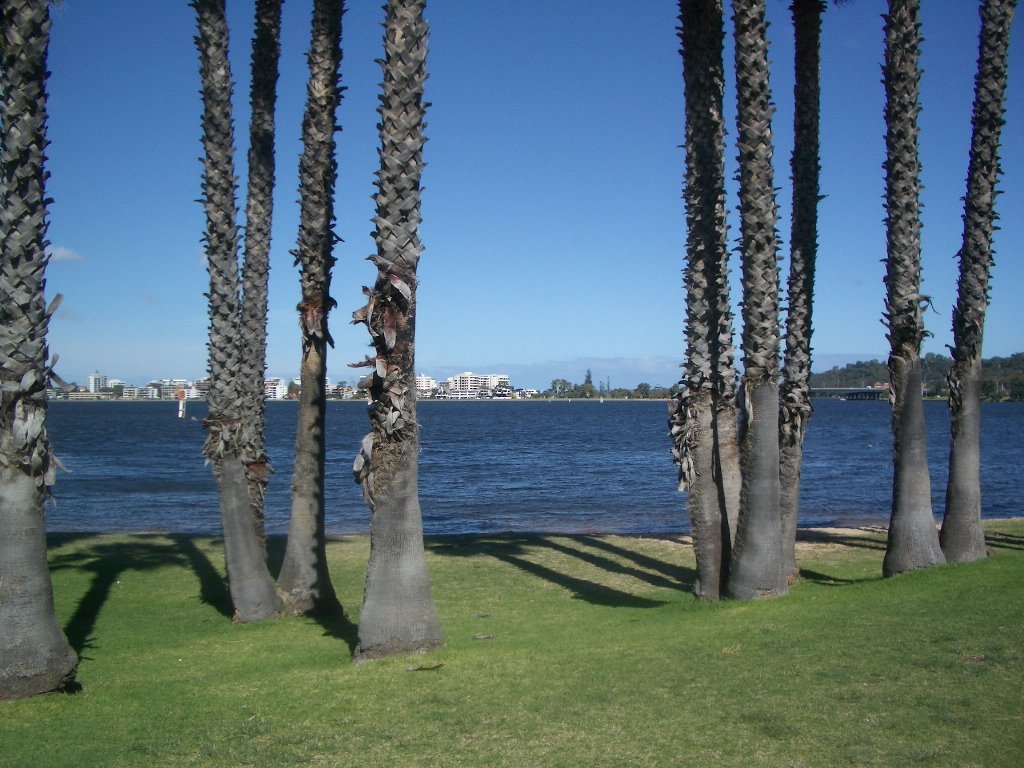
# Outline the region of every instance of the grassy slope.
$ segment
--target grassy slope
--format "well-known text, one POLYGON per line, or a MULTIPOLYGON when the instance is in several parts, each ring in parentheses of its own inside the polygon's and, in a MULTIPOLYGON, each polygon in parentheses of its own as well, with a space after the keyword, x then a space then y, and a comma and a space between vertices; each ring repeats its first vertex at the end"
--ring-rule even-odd
MULTIPOLYGON (((698 604, 685 590, 693 576, 692 551, 675 541, 613 537, 505 537, 432 540, 429 560, 447 644, 441 653, 351 665, 352 625, 299 618, 238 627, 228 621, 218 542, 203 538, 151 536, 55 536, 51 552, 58 611, 73 644, 81 649, 80 692, 0 704, 0 766, 716 766, 1017 766, 1024 746, 1024 521, 988 525, 996 556, 971 566, 950 566, 881 581, 882 546, 871 531, 842 543, 821 543, 803 552, 804 579, 787 598, 770 602, 698 604)), ((330 545, 332 577, 353 619, 357 618, 368 541, 349 537, 330 545)))

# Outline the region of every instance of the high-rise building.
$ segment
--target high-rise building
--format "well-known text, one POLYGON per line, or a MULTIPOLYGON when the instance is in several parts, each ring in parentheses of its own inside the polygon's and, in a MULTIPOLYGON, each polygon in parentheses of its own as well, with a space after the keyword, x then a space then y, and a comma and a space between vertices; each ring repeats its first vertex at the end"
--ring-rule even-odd
POLYGON ((417 395, 423 397, 429 397, 437 388, 437 382, 431 377, 421 374, 420 374, 415 377, 417 395))
POLYGON ((101 374, 97 371, 88 375, 87 380, 87 387, 89 392, 99 392, 108 387, 108 379, 105 375, 101 374))
POLYGON ((264 380, 264 394, 266 399, 280 400, 286 398, 288 393, 288 384, 285 380, 278 378, 269 378, 264 380))

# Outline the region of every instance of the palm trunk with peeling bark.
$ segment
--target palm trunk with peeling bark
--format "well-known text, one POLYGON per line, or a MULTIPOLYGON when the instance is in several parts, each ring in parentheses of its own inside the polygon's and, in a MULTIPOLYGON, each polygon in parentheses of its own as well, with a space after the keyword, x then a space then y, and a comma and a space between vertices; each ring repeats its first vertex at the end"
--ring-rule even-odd
POLYGON ((918 115, 920 108, 920 70, 918 64, 921 40, 918 0, 890 0, 889 11, 885 18, 886 162, 887 264, 885 281, 887 289, 885 317, 891 349, 888 364, 890 375, 894 448, 893 497, 886 554, 882 565, 885 576, 944 563, 932 511, 923 408, 920 356, 924 332, 923 309, 927 301, 920 291, 921 276, 920 167, 918 144, 918 115))
POLYGON ((794 121, 794 147, 791 161, 793 190, 785 354, 780 399, 780 491, 784 571, 791 584, 798 576, 795 547, 798 518, 802 457, 805 432, 812 412, 809 390, 811 362, 812 307, 817 243, 817 218, 820 172, 819 146, 820 84, 820 44, 821 16, 825 9, 824 0, 794 0, 791 9, 795 34, 794 121))
POLYGON ((210 284, 209 296, 210 324, 209 349, 208 437, 204 447, 218 483, 229 588, 237 621, 246 622, 268 618, 279 613, 282 604, 267 568, 261 526, 253 514, 244 459, 245 433, 248 425, 244 418, 245 389, 242 383, 239 326, 238 233, 231 98, 232 83, 228 55, 228 33, 223 0, 193 0, 199 33, 195 41, 199 50, 203 100, 203 142, 204 150, 203 203, 207 220, 205 238, 210 284))
POLYGON ((6 0, 0 15, 0 172, 0 467, 0 699, 17 698, 66 688, 74 682, 78 661, 57 621, 47 558, 44 518, 45 497, 55 478, 55 460, 46 434, 46 387, 51 374, 46 337, 48 320, 56 306, 45 306, 47 203, 45 192, 46 102, 46 64, 50 25, 47 0, 6 0))
POLYGON ((335 303, 330 294, 334 242, 334 188, 337 175, 335 152, 336 111, 342 97, 339 81, 342 0, 314 0, 306 109, 303 122, 303 151, 299 168, 301 213, 297 248, 293 252, 300 267, 301 302, 298 306, 302 337, 301 384, 291 501, 291 517, 285 557, 277 584, 286 596, 287 609, 294 613, 320 613, 341 612, 341 607, 330 579, 326 557, 324 481, 326 401, 326 347, 333 343, 328 328, 328 316, 335 303))
POLYGON ((366 362, 375 368, 369 379, 371 432, 365 438, 353 468, 371 512, 371 547, 358 630, 358 655, 361 659, 434 649, 442 644, 442 635, 432 596, 425 555, 418 489, 419 426, 416 418, 414 353, 417 268, 422 249, 419 235, 424 115, 423 87, 426 78, 427 24, 423 18, 424 0, 389 0, 386 6, 384 76, 380 108, 381 165, 377 182, 375 232, 377 252, 371 259, 378 271, 373 287, 364 289, 369 303, 353 314, 353 322, 366 322, 377 355, 366 362))
MULTIPOLYGON (((731 366, 731 313, 724 318, 729 330, 724 344, 721 337, 720 290, 729 288, 721 276, 727 272, 727 252, 725 213, 723 101, 724 97, 723 22, 721 0, 680 0, 680 37, 684 76, 686 111, 685 145, 686 163, 687 266, 685 273, 686 301, 686 358, 680 392, 671 401, 669 427, 674 442, 673 455, 679 467, 679 490, 688 492, 688 504, 698 569, 694 592, 701 599, 718 600, 727 579, 731 548, 730 513, 737 510, 727 508, 716 423, 731 416, 727 409, 719 409, 720 357, 727 355, 731 366)), ((735 410, 730 419, 735 426, 735 410)))
POLYGON ((952 348, 953 364, 947 377, 950 393, 951 445, 944 517, 940 533, 940 544, 948 562, 968 562, 986 557, 984 532, 981 523, 980 462, 980 400, 979 395, 983 333, 992 264, 992 239, 995 222, 996 185, 999 173, 999 149, 1003 119, 1010 31, 1017 0, 985 0, 981 8, 982 23, 972 122, 972 137, 965 203, 963 244, 959 255, 960 267, 957 302, 953 316, 954 344, 952 348))
POLYGON ((743 299, 743 339, 745 428, 741 446, 742 485, 738 528, 728 582, 728 595, 741 599, 777 596, 787 592, 787 582, 783 569, 780 506, 779 443, 779 294, 777 216, 772 161, 771 106, 767 50, 768 46, 765 0, 733 0, 735 35, 735 68, 737 79, 737 133, 739 156, 740 208, 743 299))

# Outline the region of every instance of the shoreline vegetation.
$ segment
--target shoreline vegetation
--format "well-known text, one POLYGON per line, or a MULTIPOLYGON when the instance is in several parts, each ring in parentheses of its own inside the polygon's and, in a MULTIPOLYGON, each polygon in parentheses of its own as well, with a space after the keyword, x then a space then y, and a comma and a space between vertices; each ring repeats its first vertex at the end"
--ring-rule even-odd
MULTIPOLYGON (((986 539, 993 556, 977 563, 926 569, 883 581, 884 528, 802 530, 799 557, 801 578, 785 601, 701 603, 689 593, 695 573, 692 548, 676 536, 522 535, 427 537, 426 553, 446 639, 442 651, 358 665, 352 660, 369 536, 333 537, 327 545, 330 573, 347 614, 231 625, 220 537, 171 534, 51 534, 49 555, 58 619, 81 658, 78 693, 5 702, 2 765, 92 766, 399 765, 439 766, 640 765, 793 766, 1016 766, 1021 748, 1024 616, 1013 598, 1024 576, 1024 519, 986 521, 986 539)), ((281 562, 283 538, 268 542, 273 569, 281 562)))

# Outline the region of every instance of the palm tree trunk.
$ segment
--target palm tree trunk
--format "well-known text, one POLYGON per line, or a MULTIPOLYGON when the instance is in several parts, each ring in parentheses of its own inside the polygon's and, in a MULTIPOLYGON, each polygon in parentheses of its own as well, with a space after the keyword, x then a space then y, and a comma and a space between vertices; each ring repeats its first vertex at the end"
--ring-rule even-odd
POLYGON ((335 114, 341 98, 339 80, 342 0, 314 0, 306 109, 303 122, 303 152, 299 167, 301 212, 297 249, 293 252, 300 267, 302 298, 299 308, 302 337, 301 390, 296 438, 291 517, 287 546, 278 584, 287 597, 288 609, 294 613, 341 612, 341 606, 330 580, 326 558, 324 490, 326 395, 326 346, 333 343, 328 328, 328 315, 335 302, 329 295, 333 262, 334 189, 337 173, 334 155, 335 114))
POLYGON ((433 601, 423 542, 422 520, 418 496, 418 436, 413 425, 402 444, 390 445, 381 453, 380 460, 388 463, 374 471, 364 484, 364 497, 372 510, 371 549, 367 570, 363 604, 358 627, 359 658, 367 659, 396 654, 431 650, 442 645, 442 634, 433 601))
POLYGON ((366 322, 376 352, 369 384, 372 432, 364 439, 362 451, 355 461, 354 472, 371 512, 371 550, 358 629, 359 659, 438 648, 443 641, 426 566, 418 492, 418 427, 415 410, 415 340, 416 270, 422 249, 419 234, 424 116, 423 88, 426 77, 427 25, 423 18, 424 0, 390 0, 386 5, 384 77, 380 108, 381 164, 377 182, 375 230, 377 278, 372 289, 367 289, 368 305, 353 315, 353 322, 366 322))
POLYGON ((686 185, 684 193, 687 220, 686 315, 686 359, 681 389, 670 404, 670 432, 674 441, 673 456, 679 467, 679 490, 689 492, 687 501, 697 561, 698 577, 693 589, 698 597, 711 600, 719 598, 728 573, 731 539, 721 473, 716 465, 719 455, 716 444, 715 357, 719 350, 718 283, 716 276, 727 256, 724 210, 723 36, 722 6, 718 0, 680 0, 680 37, 686 101, 686 185))
MULTIPOLYGON (((714 417, 712 423, 715 451, 714 464, 720 498, 719 503, 723 513, 723 550, 730 558, 737 538, 742 482, 738 420, 735 385, 736 377, 731 347, 728 352, 728 362, 722 361, 712 364, 716 370, 727 370, 731 373, 726 377, 716 376, 716 386, 713 396, 714 417)), ((728 323, 731 337, 731 315, 728 323)))
POLYGON ((886 319, 890 344, 889 368, 893 407, 894 465, 892 510, 883 573, 887 576, 943 562, 931 506, 922 398, 920 354, 924 329, 922 308, 927 299, 920 294, 920 171, 917 116, 920 109, 920 72, 918 61, 920 46, 919 0, 890 0, 885 26, 886 36, 884 78, 886 93, 886 222, 887 226, 886 319))
POLYGON ((209 299, 210 316, 208 417, 205 422, 209 433, 203 450, 212 463, 219 490, 229 587, 237 621, 247 622, 271 617, 280 610, 280 601, 266 565, 261 530, 251 511, 248 482, 241 465, 245 428, 243 417, 245 395, 240 376, 238 250, 237 208, 235 195, 234 146, 231 110, 231 74, 227 55, 228 37, 223 0, 193 0, 192 6, 196 9, 203 99, 203 139, 204 151, 203 202, 207 221, 205 239, 210 282, 209 299))
POLYGON ((47 202, 45 193, 46 101, 46 64, 50 25, 47 0, 8 0, 0 10, 0 78, 0 200, 0 385, 0 537, 0 699, 17 698, 65 688, 74 682, 78 661, 57 620, 47 559, 44 517, 44 499, 55 478, 55 461, 45 428, 46 406, 45 389, 51 373, 45 339, 51 312, 45 305, 47 202))
POLYGON ((287 609, 294 614, 321 614, 341 612, 342 608, 332 584, 326 558, 325 507, 324 481, 326 447, 325 442, 326 413, 325 360, 319 345, 312 345, 303 356, 300 374, 300 391, 291 500, 291 516, 285 554, 278 580, 278 586, 285 595, 287 609))
POLYGON ((250 502, 261 540, 265 541, 264 497, 269 470, 265 446, 265 412, 264 381, 266 362, 266 332, 268 301, 268 279, 275 172, 275 107, 280 45, 281 0, 257 0, 252 56, 250 143, 248 157, 248 177, 240 326, 241 352, 240 373, 244 394, 242 414, 245 424, 241 449, 248 476, 250 502))
POLYGON ((282 603, 267 570, 264 539, 258 535, 249 501, 249 483, 245 466, 239 456, 228 454, 218 462, 217 472, 224 543, 230 595, 235 609, 234 621, 249 622, 270 618, 280 613, 282 603))
POLYGON ((785 595, 788 585, 783 570, 780 507, 779 440, 779 280, 777 264, 777 216, 772 165, 771 114, 765 0, 733 0, 737 84, 741 238, 743 281, 743 341, 746 426, 741 445, 742 484, 739 521, 728 583, 728 595, 741 599, 785 595))
POLYGON ((18 455, 24 450, 15 445, 12 433, 17 426, 10 421, 12 414, 8 411, 4 416, 3 432, 0 436, 0 579, 4 587, 0 599, 0 699, 17 698, 67 688, 74 682, 78 660, 68 643, 55 614, 52 587, 48 566, 43 508, 45 491, 40 478, 18 464, 18 455))
POLYGON ((992 263, 992 238, 996 217, 994 208, 999 167, 998 153, 1003 119, 1010 31, 1017 0, 986 0, 981 7, 982 25, 972 121, 972 138, 965 205, 963 245, 960 254, 960 273, 957 304, 953 316, 954 344, 952 348, 953 364, 947 377, 950 391, 951 446, 945 511, 939 542, 947 561, 968 562, 986 557, 984 533, 981 522, 980 468, 980 388, 982 342, 992 263))
POLYGON ((794 0, 791 8, 795 33, 794 124, 794 147, 792 156, 793 208, 791 227, 785 357, 780 395, 780 456, 781 510, 784 572, 791 583, 797 579, 799 573, 795 555, 795 545, 799 514, 800 482, 804 437, 812 409, 809 393, 811 361, 812 307, 817 244, 817 217, 820 171, 819 147, 820 81, 820 44, 821 16, 825 9, 824 0, 794 0))

